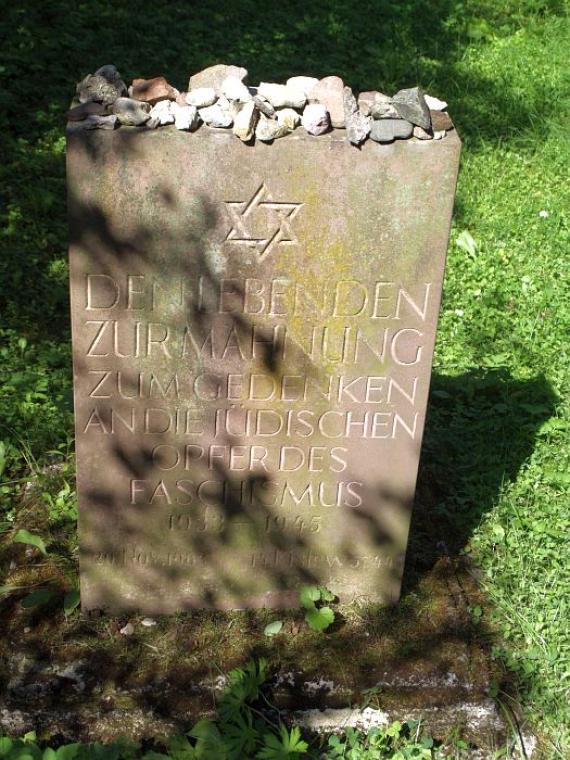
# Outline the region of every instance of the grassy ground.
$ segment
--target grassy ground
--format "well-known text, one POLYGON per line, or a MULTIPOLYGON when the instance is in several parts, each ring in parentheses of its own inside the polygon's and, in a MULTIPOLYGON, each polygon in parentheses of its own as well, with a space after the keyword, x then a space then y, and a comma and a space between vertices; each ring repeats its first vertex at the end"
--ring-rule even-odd
MULTIPOLYGON (((446 98, 464 145, 415 524, 406 581, 409 595, 439 554, 470 553, 481 569, 481 583, 493 604, 482 611, 488 627, 496 633, 493 654, 499 666, 516 675, 524 707, 548 732, 553 749, 564 756, 569 738, 570 638, 568 541, 569 435, 570 426, 568 341, 570 314, 568 267, 570 190, 568 185, 570 96, 567 73, 570 37, 564 3, 553 0, 420 0, 309 4, 290 1, 269 9, 250 1, 203 2, 191 10, 184 4, 90 2, 70 6, 60 0, 12 3, 0 17, 2 88, 0 92, 0 191, 2 222, 0 237, 0 358, 1 522, 9 540, 15 527, 40 530, 60 558, 41 571, 70 584, 74 566, 74 513, 70 360, 67 288, 63 116, 76 81, 103 63, 116 62, 125 78, 165 74, 174 85, 184 89, 188 74, 220 59, 248 66, 251 80, 276 80, 298 72, 319 75, 338 73, 357 89, 393 90, 421 82, 430 93, 446 98), (23 484, 48 463, 65 464, 55 478, 35 477, 40 486, 31 500, 22 500, 23 484)), ((9 552, 1 564, 6 583, 27 582, 9 572, 9 552)))

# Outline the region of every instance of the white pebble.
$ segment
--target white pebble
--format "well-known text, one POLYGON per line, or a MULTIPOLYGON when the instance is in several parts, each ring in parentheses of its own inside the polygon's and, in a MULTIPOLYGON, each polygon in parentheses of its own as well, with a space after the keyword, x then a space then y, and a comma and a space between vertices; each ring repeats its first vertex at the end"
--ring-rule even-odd
POLYGON ((128 623, 119 631, 121 635, 128 636, 129 636, 133 635, 135 631, 134 627, 132 623, 128 623))
POLYGON ((290 107, 295 108, 302 108, 306 102, 306 96, 303 91, 286 85, 273 83, 261 82, 258 88, 258 94, 270 102, 276 108, 290 107))
POLYGON ((233 120, 232 115, 225 109, 221 107, 219 103, 213 105, 199 110, 200 117, 205 124, 212 127, 226 128, 231 127, 233 120))
POLYGON ((306 105, 302 115, 301 124, 309 134, 316 135, 324 134, 330 127, 330 117, 328 111, 324 105, 317 103, 306 105))
POLYGON ((444 101, 432 96, 425 94, 424 96, 426 104, 430 110, 441 111, 445 110, 448 106, 447 102, 444 101))
POLYGON ((145 627, 151 627, 157 625, 157 623, 154 619, 150 618, 146 617, 148 618, 143 618, 141 621, 141 625, 145 627))
POLYGON ((550 213, 546 210, 541 210, 538 215, 542 218, 548 218, 549 214, 550 213))
POLYGON ((175 119, 172 106, 173 106, 173 101, 167 100, 161 100, 150 110, 150 119, 157 119, 160 125, 164 125, 174 123, 175 119))
POLYGON ((213 88, 203 87, 192 90, 185 95, 185 99, 188 104, 200 108, 206 107, 212 105, 216 102, 217 98, 216 92, 213 88))
POLYGON ((286 82, 286 86, 294 89, 304 93, 305 96, 307 97, 311 89, 319 82, 318 78, 306 76, 295 76, 290 78, 286 82))
POLYGON ((228 100, 240 103, 246 103, 252 100, 252 95, 246 85, 236 76, 228 76, 223 82, 221 88, 221 92, 228 100))
POLYGON ((174 114, 176 129, 183 130, 194 130, 198 125, 198 112, 196 107, 191 105, 185 106, 181 106, 174 104, 172 109, 174 114))

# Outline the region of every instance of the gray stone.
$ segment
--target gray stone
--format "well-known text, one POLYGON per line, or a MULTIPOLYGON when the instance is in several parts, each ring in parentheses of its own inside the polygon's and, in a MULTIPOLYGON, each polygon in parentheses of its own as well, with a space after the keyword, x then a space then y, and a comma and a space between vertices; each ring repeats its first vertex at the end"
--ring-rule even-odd
POLYGON ((214 104, 218 98, 218 97, 214 88, 208 87, 200 87, 186 93, 185 98, 187 104, 200 108, 208 107, 214 104))
POLYGON ((379 120, 373 120, 371 124, 370 138, 375 141, 381 143, 390 143, 397 139, 407 139, 412 135, 413 127, 411 123, 401 119, 381 119, 379 120))
POLYGON ((261 96, 256 93, 253 97, 255 104, 259 111, 266 116, 271 118, 275 116, 275 109, 271 103, 261 96))
POLYGON ((400 90, 392 97, 392 102, 400 117, 410 122, 427 130, 430 128, 430 112, 425 100, 423 92, 420 87, 414 87, 400 90))
POLYGON ((181 130, 194 131, 198 126, 199 122, 198 111, 196 107, 189 105, 181 106, 173 102, 172 107, 172 112, 174 116, 175 129, 181 130))
POLYGON ((306 96, 303 91, 286 85, 266 82, 260 82, 257 93, 271 103, 276 109, 285 107, 302 108, 306 102, 306 96))
POLYGON ((110 106, 118 98, 126 94, 126 84, 120 79, 112 82, 108 81, 104 76, 98 75, 87 75, 77 86, 76 91, 79 101, 82 103, 93 101, 102 103, 110 106))
POLYGON ((121 79, 120 74, 116 67, 112 64, 108 64, 101 67, 96 71, 95 70, 94 76, 101 76, 105 78, 108 82, 116 82, 121 79))
POLYGON ((344 103, 345 125, 347 132, 347 137, 350 142, 355 145, 360 145, 366 138, 370 132, 371 126, 369 117, 364 115, 359 109, 356 100, 350 87, 344 86, 344 103))
POLYGON ((112 107, 113 113, 117 115, 120 123, 127 126, 138 126, 148 121, 150 117, 150 105, 127 97, 121 97, 116 100, 112 107))
POLYGON ((191 76, 189 81, 188 92, 198 88, 213 88, 218 96, 221 94, 221 89, 223 81, 229 76, 235 76, 242 81, 246 79, 248 74, 247 69, 233 65, 220 64, 216 64, 205 69, 191 76))
POLYGON ((359 108, 364 115, 370 115, 371 108, 376 100, 376 96, 381 94, 377 91, 365 91, 358 94, 357 103, 359 108))
POLYGON ((399 114, 391 99, 386 96, 382 96, 376 99, 370 106, 370 114, 373 119, 382 119, 387 118, 396 119, 400 118, 399 114))
POLYGON ((199 115, 203 122, 210 127, 223 128, 228 128, 232 126, 233 121, 233 117, 229 110, 218 103, 211 106, 199 109, 199 115))
POLYGON ((429 132, 418 126, 414 126, 413 131, 413 136, 420 140, 429 140, 433 139, 433 135, 429 132))
POLYGON ((342 128, 345 126, 344 117, 344 82, 339 76, 329 76, 320 80, 311 90, 308 95, 309 101, 324 104, 329 114, 331 123, 334 128, 342 128))
POLYGON ((68 121, 80 121, 91 115, 96 115, 101 116, 108 113, 107 108, 104 104, 93 101, 88 101, 72 108, 67 112, 66 116, 68 121))
POLYGON ((292 132, 301 122, 301 117, 299 113, 292 108, 284 108, 276 111, 276 117, 279 124, 286 127, 292 132))
POLYGON ((221 95, 232 101, 239 103, 246 103, 252 100, 252 96, 248 88, 239 77, 232 75, 227 77, 222 83, 221 88, 221 95))
POLYGON ((115 114, 99 116, 101 115, 92 114, 88 116, 83 121, 73 122, 69 123, 73 125, 73 128, 77 128, 91 130, 97 129, 108 130, 114 130, 119 124, 118 118, 115 114))
POLYGON ((255 128, 259 118, 259 112, 256 107, 254 102, 251 100, 243 105, 234 120, 233 128, 233 132, 241 141, 248 142, 253 138, 255 132, 255 128))
POLYGON ((329 113, 325 105, 318 103, 309 103, 305 108, 303 112, 301 123, 304 128, 309 134, 317 136, 323 134, 329 130, 331 125, 329 113))
POLYGON ((261 113, 259 119, 255 132, 256 139, 257 139, 263 142, 269 142, 289 134, 291 130, 287 127, 281 124, 275 119, 270 118, 261 113))
POLYGON ((373 108, 376 114, 375 118, 399 118, 396 109, 392 106, 390 97, 378 91, 366 91, 359 94, 357 100, 358 106, 364 115, 373 115, 373 108))

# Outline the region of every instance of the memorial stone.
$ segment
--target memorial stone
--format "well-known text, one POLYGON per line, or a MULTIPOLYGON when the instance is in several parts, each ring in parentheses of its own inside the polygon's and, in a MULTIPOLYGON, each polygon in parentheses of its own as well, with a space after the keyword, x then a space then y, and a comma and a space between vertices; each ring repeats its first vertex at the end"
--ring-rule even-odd
POLYGON ((196 132, 182 132, 171 125, 156 130, 126 126, 113 131, 73 129, 68 132, 68 178, 71 239, 70 249, 82 607, 168 613, 195 607, 233 608, 297 605, 299 587, 309 583, 325 585, 343 601, 359 599, 388 603, 398 600, 418 467, 460 147, 455 130, 439 141, 410 139, 382 145, 369 139, 356 149, 339 129, 314 137, 301 128, 271 144, 242 142, 230 131, 201 126, 196 132))

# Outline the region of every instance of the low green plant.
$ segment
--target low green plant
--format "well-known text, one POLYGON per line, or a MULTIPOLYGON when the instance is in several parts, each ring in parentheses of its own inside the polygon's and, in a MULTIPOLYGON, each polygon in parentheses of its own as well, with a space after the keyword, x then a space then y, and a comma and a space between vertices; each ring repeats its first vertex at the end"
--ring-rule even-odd
POLYGON ((335 595, 323 586, 306 586, 301 589, 300 596, 300 602, 302 606, 306 611, 305 616, 305 620, 311 629, 315 631, 324 631, 335 621, 335 613, 326 603, 331 602, 335 599, 335 595))
POLYGON ((421 760, 429 760, 434 757, 434 742, 431 737, 421 733, 421 724, 415 720, 402 723, 396 721, 386 727, 374 727, 367 734, 348 727, 342 736, 331 735, 328 739, 325 757, 330 759, 341 758, 345 760, 407 760, 412 757, 421 760))
POLYGON ((13 543, 23 543, 38 548, 43 555, 47 555, 47 549, 44 540, 38 535, 32 533, 25 529, 19 529, 14 535, 12 539, 13 543))

